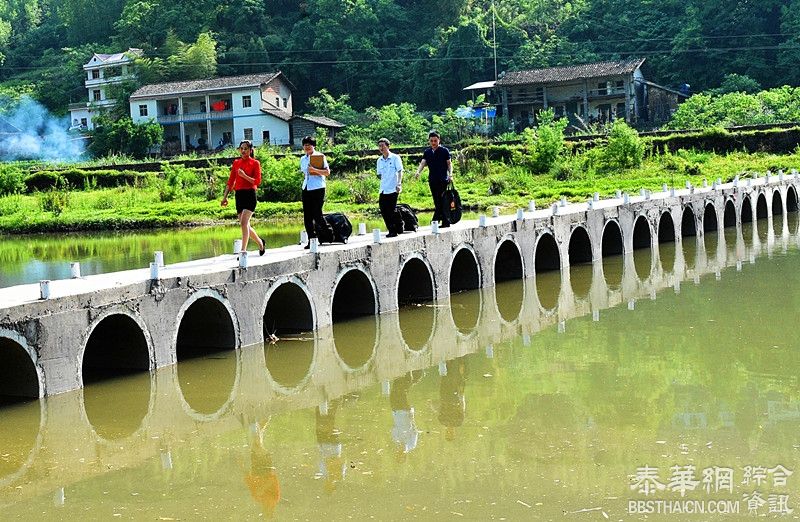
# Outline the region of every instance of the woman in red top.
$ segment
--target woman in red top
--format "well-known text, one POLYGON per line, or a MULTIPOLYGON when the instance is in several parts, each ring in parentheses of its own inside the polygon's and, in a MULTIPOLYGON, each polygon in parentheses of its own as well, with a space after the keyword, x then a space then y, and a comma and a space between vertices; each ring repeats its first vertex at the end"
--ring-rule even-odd
POLYGON ((241 252, 246 252, 249 238, 253 238, 258 243, 260 256, 265 254, 265 243, 250 225, 250 221, 256 207, 256 191, 261 182, 262 177, 260 163, 253 156, 253 146, 249 140, 242 140, 239 145, 240 157, 233 162, 228 182, 220 205, 226 207, 228 203, 227 196, 231 191, 235 191, 235 201, 242 232, 242 241, 241 252))

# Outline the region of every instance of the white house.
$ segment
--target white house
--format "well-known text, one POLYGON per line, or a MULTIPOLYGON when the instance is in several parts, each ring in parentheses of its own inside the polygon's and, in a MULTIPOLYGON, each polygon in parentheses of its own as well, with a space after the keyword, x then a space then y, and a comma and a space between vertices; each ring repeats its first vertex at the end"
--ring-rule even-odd
POLYGON ((89 61, 82 67, 86 74, 85 85, 88 92, 87 102, 74 103, 69 105, 71 129, 90 130, 94 128, 93 117, 101 111, 109 109, 116 104, 116 100, 110 98, 109 87, 127 80, 135 79, 132 64, 137 57, 142 55, 142 49, 130 48, 125 52, 110 54, 95 53, 89 61))
POLYGON ((291 145, 290 120, 292 116, 292 94, 294 87, 281 72, 164 83, 143 86, 130 96, 130 113, 134 122, 156 121, 164 127, 164 144, 162 152, 171 150, 210 149, 237 143, 243 139, 252 140, 257 147, 263 144, 291 145))

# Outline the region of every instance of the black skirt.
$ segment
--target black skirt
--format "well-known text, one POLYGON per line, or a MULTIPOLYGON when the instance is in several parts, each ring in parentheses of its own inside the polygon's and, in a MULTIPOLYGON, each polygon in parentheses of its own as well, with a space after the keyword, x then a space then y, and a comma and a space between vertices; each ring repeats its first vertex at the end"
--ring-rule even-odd
POLYGON ((254 212, 257 204, 256 193, 255 189, 249 189, 245 190, 237 190, 235 193, 236 212, 239 214, 245 209, 254 212))

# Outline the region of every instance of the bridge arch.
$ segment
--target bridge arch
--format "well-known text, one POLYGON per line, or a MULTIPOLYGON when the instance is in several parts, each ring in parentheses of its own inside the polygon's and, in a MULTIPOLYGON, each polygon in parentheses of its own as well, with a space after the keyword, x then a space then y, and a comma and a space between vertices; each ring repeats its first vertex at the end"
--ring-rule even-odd
POLYGON ((312 331, 316 328, 317 322, 316 313, 311 294, 303 280, 296 276, 286 276, 278 279, 270 286, 265 295, 262 315, 264 339, 268 339, 270 334, 293 334, 312 331))
POLYGON ((481 287, 481 274, 476 254, 472 246, 467 244, 462 244, 454 251, 450 261, 449 276, 449 291, 451 294, 468 290, 474 290, 481 287))
POLYGON ((736 217, 736 210, 734 201, 732 199, 728 198, 725 203, 725 206, 723 220, 723 226, 726 228, 731 227, 735 227, 737 222, 736 217))
POLYGON ((397 293, 396 291, 397 307, 434 300, 436 297, 433 271, 428 260, 423 257, 419 254, 415 253, 406 258, 399 270, 399 274, 396 283, 397 293))
POLYGON ((333 323, 362 316, 378 314, 377 292, 375 283, 368 271, 360 266, 352 266, 343 270, 338 274, 333 286, 331 306, 331 315, 333 323))
POLYGON ((752 204, 750 196, 746 195, 742 201, 742 205, 740 213, 740 219, 741 223, 750 223, 753 221, 753 217, 752 204))
POLYGON ((760 191, 757 197, 756 210, 756 219, 763 219, 768 218, 768 208, 765 193, 760 191))
POLYGON ((681 237, 687 237, 696 236, 697 234, 696 218, 693 210, 690 205, 686 205, 683 210, 682 214, 681 225, 681 237))
POLYGON ((290 395, 304 388, 311 378, 316 361, 318 346, 317 336, 313 336, 311 339, 293 339, 288 347, 283 343, 265 343, 264 354, 268 378, 277 392, 283 395, 290 395))
POLYGON ((377 315, 371 316, 362 316, 346 323, 334 323, 332 327, 334 350, 336 358, 340 367, 349 373, 363 371, 371 366, 375 359, 378 347, 379 337, 379 319, 377 315))
POLYGON ((574 266, 580 264, 592 262, 592 247, 590 237, 585 227, 580 225, 575 227, 570 236, 568 250, 569 262, 570 266, 574 266))
POLYGON ((777 188, 772 191, 772 206, 771 204, 772 215, 774 216, 783 214, 783 202, 780 190, 777 188))
POLYGON ((38 399, 45 396, 44 381, 42 371, 38 363, 38 357, 36 352, 28 343, 24 336, 14 331, 0 328, 0 402, 12 402, 38 399))
POLYGON ((648 248, 652 248, 652 232, 649 220, 645 215, 639 215, 635 221, 633 232, 632 245, 634 250, 648 248))
POLYGON ((561 264, 560 255, 558 245, 551 231, 545 230, 539 236, 536 241, 534 253, 535 261, 535 272, 538 273, 555 270, 560 270, 561 264))
POLYGON ((675 241, 676 238, 674 220, 671 212, 667 210, 662 213, 659 219, 658 226, 658 242, 661 243, 675 241))
POLYGON ((524 278, 524 270, 521 251, 513 236, 507 236, 498 242, 494 254, 494 260, 495 284, 504 281, 520 279, 524 278))
POLYGON ((83 387, 88 382, 95 382, 127 374, 150 371, 155 367, 153 344, 147 327, 140 317, 125 309, 111 309, 95 319, 86 332, 79 358, 81 383, 83 387))
POLYGON ((713 203, 709 201, 706 203, 703 215, 703 232, 713 232, 718 230, 718 222, 716 208, 713 203))
POLYGON ((793 185, 788 185, 786 193, 786 206, 787 212, 798 212, 798 200, 797 193, 793 185))
POLYGON ((606 222, 603 229, 601 249, 601 256, 604 258, 608 256, 622 255, 624 251, 623 242, 623 234, 618 222, 614 219, 611 219, 606 222))
POLYGON ((478 327, 483 311, 483 292, 480 291, 476 292, 465 292, 451 295, 449 300, 451 319, 457 330, 461 336, 467 336, 475 332, 478 327))
POLYGON ((175 349, 176 361, 204 356, 210 353, 239 348, 239 329, 236 315, 228 300, 213 289, 202 289, 192 294, 182 305, 176 318, 177 329, 173 343, 175 349))

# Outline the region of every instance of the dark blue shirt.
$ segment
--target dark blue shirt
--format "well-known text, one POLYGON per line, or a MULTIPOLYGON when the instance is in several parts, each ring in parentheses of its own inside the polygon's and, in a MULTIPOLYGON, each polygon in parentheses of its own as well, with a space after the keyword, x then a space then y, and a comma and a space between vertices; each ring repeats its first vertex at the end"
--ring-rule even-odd
POLYGON ((423 158, 426 162, 429 169, 429 182, 439 181, 443 182, 447 181, 448 173, 447 163, 451 156, 449 150, 443 146, 439 146, 435 151, 430 147, 425 150, 423 154, 423 158))

